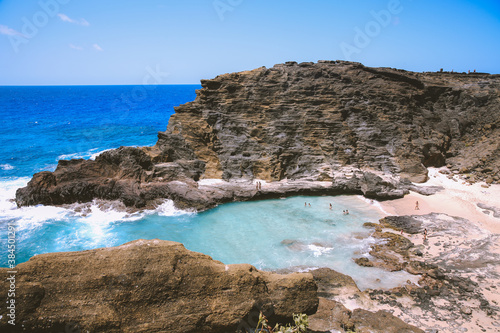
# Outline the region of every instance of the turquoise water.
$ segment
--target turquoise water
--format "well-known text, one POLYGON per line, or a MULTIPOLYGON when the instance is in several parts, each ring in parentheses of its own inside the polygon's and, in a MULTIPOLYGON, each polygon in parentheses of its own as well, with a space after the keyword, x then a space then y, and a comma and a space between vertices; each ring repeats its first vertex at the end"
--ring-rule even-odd
MULTIPOLYGON (((353 257, 368 256, 369 247, 376 241, 370 235, 371 231, 361 226, 365 222, 376 222, 383 215, 376 205, 359 196, 344 196, 326 197, 303 197, 225 204, 208 211, 197 213, 184 212, 175 209, 172 202, 167 201, 155 211, 146 211, 133 214, 100 208, 97 203, 88 206, 86 211, 42 206, 17 209, 12 202, 4 201, 4 209, 1 218, 17 222, 17 258, 20 263, 39 253, 74 251, 119 245, 137 239, 160 239, 181 242, 190 250, 205 253, 226 264, 248 263, 265 270, 290 269, 294 271, 306 271, 314 268, 328 267, 352 276, 361 288, 374 287, 393 287, 414 278, 405 273, 388 273, 379 269, 360 267, 353 262, 353 257), (350 210, 350 215, 343 215, 344 208, 350 210), (311 203, 311 207, 304 207, 304 202, 311 203), (331 202, 334 209, 328 209, 331 202)), ((12 184, 11 189, 17 188, 18 184, 12 184)), ((2 265, 7 265, 4 259, 2 265)))
POLYGON ((265 270, 290 269, 300 271, 318 267, 329 267, 352 276, 361 287, 392 287, 410 279, 407 273, 388 273, 377 269, 358 267, 352 260, 352 256, 366 256, 370 246, 374 241, 362 224, 367 221, 375 222, 383 215, 376 205, 356 196, 320 197, 295 197, 286 199, 227 204, 205 212, 195 214, 176 210, 168 200, 154 211, 147 211, 131 215, 101 206, 97 203, 89 204, 85 209, 38 206, 18 209, 13 201, 16 189, 26 185, 33 173, 43 170, 54 170, 59 159, 92 158, 104 150, 126 145, 153 145, 156 141, 157 132, 165 129, 174 106, 193 100, 198 86, 150 86, 146 96, 136 96, 134 86, 36 87, 0 87, 0 115, 4 121, 0 131, 0 267, 6 267, 8 258, 8 223, 16 224, 16 263, 27 261, 34 255, 49 252, 74 251, 119 245, 139 238, 150 239, 156 238, 181 242, 189 249, 207 254, 227 264, 248 263, 265 270), (345 208, 352 212, 347 217, 341 213, 345 208), (311 203, 311 207, 304 207, 304 202, 311 203), (334 210, 328 209, 331 202, 334 210))

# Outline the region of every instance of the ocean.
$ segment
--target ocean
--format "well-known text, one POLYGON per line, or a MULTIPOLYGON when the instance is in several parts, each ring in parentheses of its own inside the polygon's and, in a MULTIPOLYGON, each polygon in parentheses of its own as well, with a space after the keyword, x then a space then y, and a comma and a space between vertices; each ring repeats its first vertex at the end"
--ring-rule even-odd
POLYGON ((163 85, 143 87, 127 86, 66 86, 0 87, 0 112, 3 122, 0 133, 0 267, 8 267, 8 224, 15 225, 16 263, 27 262, 33 255, 50 252, 76 251, 119 245, 139 238, 148 239, 156 238, 181 242, 190 250, 201 252, 227 264, 248 263, 265 270, 289 269, 303 271, 319 267, 328 267, 352 276, 361 288, 375 287, 390 288, 415 278, 404 272, 388 273, 379 269, 360 267, 353 262, 352 257, 368 256, 369 247, 377 240, 370 237, 370 231, 362 227, 363 222, 375 222, 384 215, 377 204, 358 196, 304 197, 226 204, 202 213, 178 211, 169 200, 155 210, 129 214, 101 206, 96 202, 89 204, 85 210, 59 207, 42 206, 17 208, 13 201, 16 189, 25 186, 34 173, 46 170, 53 171, 60 159, 93 158, 103 151, 124 146, 146 146, 156 144, 157 131, 164 131, 175 106, 194 100, 199 85, 163 85), (342 215, 343 209, 349 209, 351 215, 342 215), (304 208, 304 202, 312 204, 304 208), (331 202, 334 209, 328 209, 331 202))

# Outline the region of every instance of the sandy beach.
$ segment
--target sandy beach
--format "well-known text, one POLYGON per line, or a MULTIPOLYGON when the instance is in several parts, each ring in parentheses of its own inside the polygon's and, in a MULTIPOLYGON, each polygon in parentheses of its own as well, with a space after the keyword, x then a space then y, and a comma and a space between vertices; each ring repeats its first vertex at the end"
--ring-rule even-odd
MULTIPOLYGON (((433 195, 427 196, 414 192, 400 199, 382 202, 381 206, 384 211, 391 215, 425 215, 431 213, 443 213, 448 215, 467 219, 464 225, 457 225, 457 229, 464 232, 448 233, 428 231, 428 239, 425 243, 422 235, 404 235, 423 251, 423 260, 448 260, 454 255, 456 261, 463 260, 465 267, 451 270, 453 274, 470 279, 479 285, 474 293, 480 294, 488 301, 490 305, 497 308, 500 303, 500 246, 498 241, 500 232, 500 216, 494 217, 496 208, 499 213, 500 203, 500 185, 489 185, 483 183, 468 184, 457 175, 450 179, 449 175, 439 172, 447 169, 429 168, 429 181, 418 186, 440 186, 444 189, 433 195), (475 267, 468 258, 464 259, 460 257, 465 253, 474 253, 478 257, 489 255, 493 259, 481 267, 475 267), (478 244, 486 244, 485 248, 475 248, 478 244), (414 209, 418 200, 419 210, 414 209), (483 208, 478 207, 479 203, 483 208)), ((430 333, 434 328, 441 332, 500 332, 500 321, 497 313, 489 315, 480 309, 479 301, 463 298, 457 300, 456 304, 465 312, 470 309, 472 313, 465 320, 450 311, 444 311, 449 304, 449 299, 438 299, 433 303, 439 305, 434 308, 432 313, 427 313, 419 308, 408 306, 407 311, 383 305, 377 308, 386 309, 407 322, 421 328, 427 328, 430 333)))
POLYGON ((474 222, 479 226, 493 233, 500 233, 500 218, 495 218, 490 210, 488 214, 476 205, 479 203, 495 207, 500 210, 500 184, 495 184, 491 185, 487 188, 482 186, 489 186, 482 182, 470 185, 456 175, 450 180, 446 174, 439 173, 447 168, 429 168, 429 181, 418 186, 442 186, 444 189, 433 195, 427 196, 414 192, 400 199, 381 202, 381 205, 384 211, 392 215, 424 215, 433 212, 462 217, 474 222), (415 202, 419 201, 419 210, 415 210, 415 202))

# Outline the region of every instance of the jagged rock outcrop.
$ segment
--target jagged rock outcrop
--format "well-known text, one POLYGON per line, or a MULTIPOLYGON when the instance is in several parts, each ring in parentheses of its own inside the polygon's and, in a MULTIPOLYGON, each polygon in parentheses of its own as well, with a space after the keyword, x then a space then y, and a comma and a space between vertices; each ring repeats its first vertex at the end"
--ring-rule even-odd
POLYGON ((347 309, 343 304, 335 299, 342 298, 347 298, 351 300, 361 300, 367 297, 358 288, 356 284, 352 278, 348 276, 327 268, 322 268, 311 271, 318 286, 319 304, 317 312, 313 315, 309 317, 310 329, 315 332, 346 332, 350 331, 357 332, 394 332, 423 333, 423 330, 408 324, 388 313, 383 311, 371 312, 359 308, 352 311, 347 309))
MULTIPOLYGON (((211 80, 203 80, 195 101, 176 107, 165 132, 160 132, 155 147, 125 148, 92 161, 60 162, 56 172, 37 174, 26 188, 19 190, 16 196, 18 205, 53 204, 86 201, 92 198, 119 199, 129 206, 142 207, 159 198, 173 198, 176 202, 189 206, 193 201, 183 195, 213 198, 205 193, 197 193, 196 180, 207 178, 223 179, 231 182, 258 179, 274 182, 286 180, 331 181, 333 190, 340 189, 335 183, 343 176, 346 182, 350 177, 344 175, 359 172, 390 177, 377 183, 374 188, 365 186, 371 181, 356 184, 355 191, 365 193, 369 196, 385 199, 404 195, 405 183, 397 183, 399 178, 420 182, 427 180, 427 167, 448 165, 451 169, 472 175, 470 179, 486 179, 490 182, 499 182, 500 148, 500 78, 497 74, 417 73, 387 68, 370 68, 357 63, 338 61, 323 61, 316 63, 301 63, 289 62, 272 67, 221 75, 211 80), (178 181, 184 184, 184 190, 176 191, 178 181)), ((230 198, 230 192, 222 196, 230 198)))
MULTIPOLYGON (((371 300, 400 313, 399 317, 428 331, 437 330, 441 332, 458 332, 468 323, 475 322, 469 331, 494 331, 494 322, 498 321, 499 308, 497 302, 498 296, 496 289, 498 278, 497 270, 499 259, 497 247, 499 236, 483 229, 475 223, 463 218, 437 213, 423 215, 401 216, 389 216, 380 220, 380 224, 365 224, 366 227, 377 228, 370 236, 385 241, 371 247, 369 259, 357 262, 363 265, 376 266, 391 270, 402 269, 411 274, 419 275, 418 284, 408 281, 405 285, 388 290, 365 290, 371 300), (471 312, 480 313, 484 320, 471 320, 471 312), (424 315, 415 315, 414 307, 419 307, 424 315), (423 231, 427 229, 427 238, 423 239, 423 231)), ((360 314, 364 325, 373 314, 360 314)), ((342 313, 337 306, 336 313, 342 313)), ((325 313, 319 308, 317 313, 325 313)), ((321 294, 321 286, 318 282, 319 290, 321 294)))
POLYGON ((380 310, 376 312, 373 312, 358 308, 352 311, 349 310, 340 303, 329 299, 320 298, 320 301, 317 313, 310 317, 310 327, 315 333, 344 332, 377 333, 424 333, 424 330, 408 324, 388 312, 380 310))
MULTIPOLYGON (((42 254, 16 266, 16 326, 9 325, 6 306, 0 308, 0 331, 5 332, 67 332, 69 327, 71 331, 92 332, 234 332, 239 328, 257 325, 254 321, 262 310, 271 321, 287 322, 294 313, 315 313, 318 305, 317 287, 310 273, 297 273, 282 275, 260 271, 248 264, 228 265, 213 260, 208 256, 186 250, 180 243, 156 240, 138 240, 117 247, 78 252, 42 254)), ((0 296, 7 297, 8 284, 3 282, 0 286, 0 296)), ((3 267, 0 271, 0 277, 4 282, 9 275, 3 267)))

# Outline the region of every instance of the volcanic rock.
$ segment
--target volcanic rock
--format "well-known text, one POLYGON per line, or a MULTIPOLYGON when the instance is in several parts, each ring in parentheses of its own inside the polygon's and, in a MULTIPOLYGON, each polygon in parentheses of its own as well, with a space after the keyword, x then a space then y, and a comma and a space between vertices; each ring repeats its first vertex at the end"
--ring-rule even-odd
MULTIPOLYGON (((238 328, 255 327, 254 319, 262 312, 273 322, 289 322, 294 313, 315 314, 318 305, 317 288, 310 273, 297 273, 282 275, 260 271, 247 264, 229 265, 213 260, 208 256, 186 250, 181 243, 157 240, 137 240, 118 247, 77 252, 44 254, 36 256, 16 267, 16 326, 7 323, 7 310, 5 306, 0 308, 0 331, 5 332, 64 332, 70 324, 72 329, 85 332, 235 332, 238 328)), ((7 298, 7 283, 1 283, 0 294, 7 298)), ((9 269, 1 268, 0 277, 4 282, 7 277, 9 269)))
POLYGON ((423 222, 419 216, 387 216, 379 221, 382 226, 391 228, 397 230, 397 231, 402 230, 406 233, 411 234, 417 234, 423 232, 424 228, 422 226, 423 222))
POLYGON ((379 333, 424 333, 424 331, 412 325, 408 324, 389 313, 384 311, 372 312, 361 309, 349 310, 340 303, 329 299, 320 298, 318 312, 310 317, 310 328, 315 332, 344 332, 379 333))
POLYGON ((355 332, 366 333, 424 333, 424 331, 414 326, 406 324, 405 322, 389 313, 382 310, 380 310, 374 313, 363 309, 355 309, 352 313, 351 320, 356 329, 355 332))
POLYGON ((321 268, 319 269, 313 270, 310 272, 313 276, 315 281, 318 286, 318 295, 322 297, 328 298, 332 298, 339 295, 348 294, 356 294, 361 293, 355 282, 350 276, 340 273, 328 268, 321 268))
MULTIPOLYGON (((157 199, 173 199, 178 206, 204 206, 199 203, 208 199, 212 205, 221 202, 253 198, 248 195, 235 197, 231 191, 200 191, 195 182, 201 179, 220 179, 236 184, 260 179, 268 182, 301 181, 301 190, 307 190, 309 181, 325 181, 333 184, 323 194, 359 193, 371 198, 389 199, 401 197, 407 192, 409 183, 399 180, 404 179, 420 183, 427 179, 427 167, 449 165, 452 170, 474 170, 475 179, 498 176, 500 132, 500 79, 497 74, 417 73, 388 68, 369 68, 361 64, 342 61, 321 61, 315 64, 289 62, 272 67, 221 75, 211 80, 202 80, 195 100, 175 108, 166 131, 158 133, 158 142, 154 147, 124 148, 104 153, 94 161, 60 161, 55 173, 46 172, 35 175, 26 188, 20 189, 16 195, 17 205, 58 204, 89 201, 95 198, 123 201, 127 206, 140 208, 150 205, 157 199), (182 189, 172 189, 173 181, 186 183, 182 189)), ((282 195, 268 191, 268 197, 282 195)))

